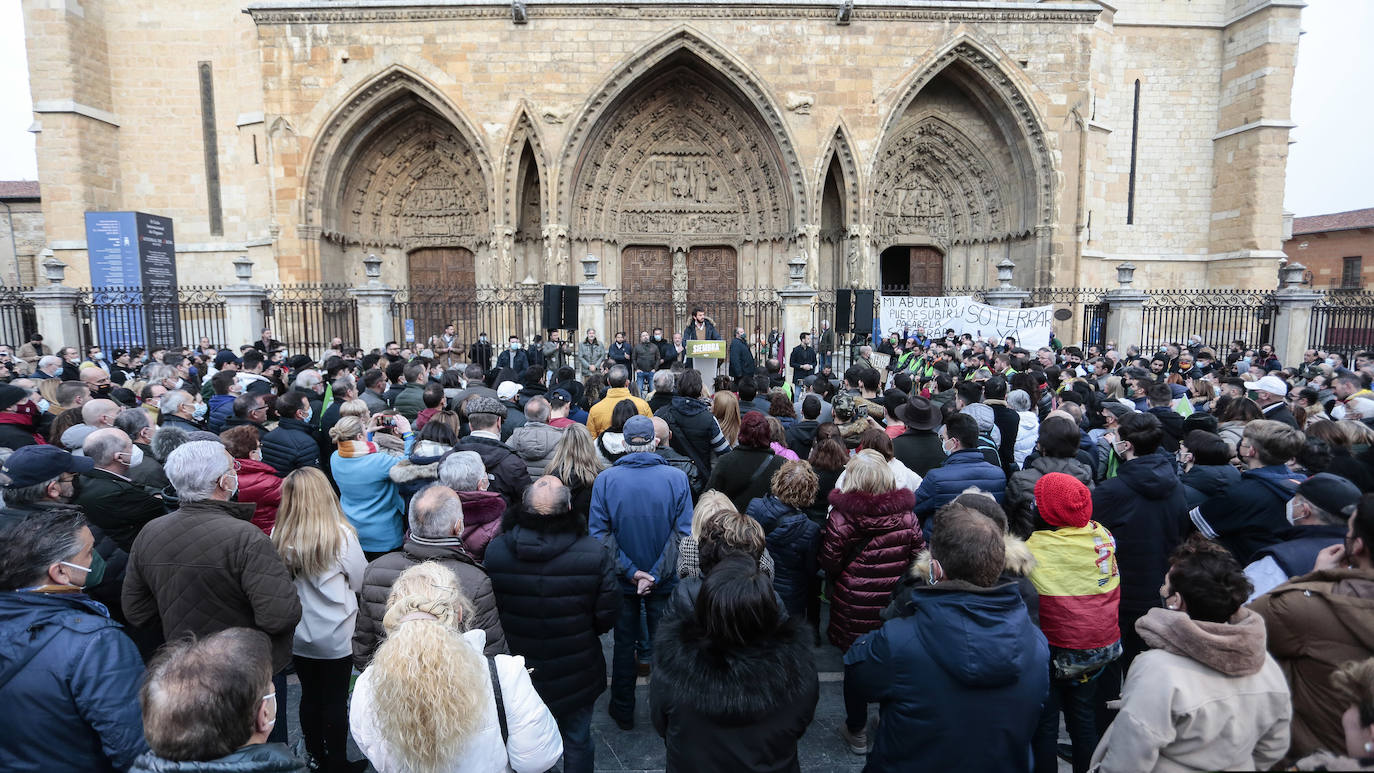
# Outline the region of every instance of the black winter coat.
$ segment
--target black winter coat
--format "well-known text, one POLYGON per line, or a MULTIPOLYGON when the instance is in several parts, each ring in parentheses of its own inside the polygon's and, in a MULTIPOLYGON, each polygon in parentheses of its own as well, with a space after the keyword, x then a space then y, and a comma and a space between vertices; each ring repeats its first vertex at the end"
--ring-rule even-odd
POLYGON ((714 466, 707 487, 722 492, 729 497, 739 512, 744 512, 753 499, 769 495, 771 477, 788 461, 769 449, 757 449, 740 447, 721 457, 719 463, 714 466))
POLYGON ((1184 436, 1184 422, 1183 417, 1171 408, 1163 406, 1149 408, 1147 412, 1160 420, 1164 432, 1164 436, 1160 446, 1170 453, 1176 453, 1184 436))
POLYGON ((672 433, 671 447, 694 461, 705 476, 711 473, 714 457, 729 452, 729 447, 709 407, 703 401, 674 395, 670 405, 654 413, 668 423, 672 433))
POLYGON ((1020 418, 1018 413, 1001 401, 995 402, 989 401, 989 405, 993 412, 994 424, 1000 432, 1000 442, 998 446, 998 454, 1001 466, 1008 476, 1017 469, 1014 459, 1014 448, 1019 429, 1020 418))
POLYGON ((555 518, 518 511, 512 529, 496 537, 485 549, 485 565, 493 587, 503 627, 512 653, 526 657, 535 689, 556 717, 592 704, 606 687, 606 664, 599 636, 613 627, 621 608, 614 558, 599 541, 587 535, 585 521, 575 513, 555 518))
POLYGON ((914 472, 924 478, 930 470, 942 466, 946 458, 943 452, 938 434, 934 431, 920 430, 909 428, 893 440, 894 456, 914 472))
POLYGON ((741 337, 734 337, 729 344, 729 375, 737 381, 744 377, 751 377, 755 376, 756 364, 755 359, 747 343, 741 337))
POLYGON ((1232 464, 1224 465, 1196 465, 1181 475, 1180 480, 1184 484, 1189 508, 1196 507, 1206 500, 1223 493, 1228 486, 1240 479, 1240 472, 1232 464))
POLYGON ((803 512, 787 505, 772 495, 754 500, 748 506, 747 514, 763 525, 766 536, 766 546, 774 564, 773 582, 774 590, 781 599, 789 615, 805 617, 808 591, 818 569, 818 555, 821 533, 820 527, 803 512))
POLYGON ((275 429, 261 439, 262 461, 270 465, 283 477, 295 470, 305 467, 321 468, 320 448, 316 432, 306 423, 297 418, 282 418, 275 429))
POLYGON ((144 487, 100 469, 94 469, 82 474, 74 503, 82 508, 88 520, 97 526, 125 552, 129 551, 143 526, 167 512, 162 500, 144 487))
POLYGON ((473 451, 480 455, 490 478, 490 490, 496 491, 504 496, 508 504, 520 502, 524 492, 532 483, 526 463, 513 451, 501 442, 488 438, 469 435, 461 440, 454 450, 461 451, 473 451))
POLYGON ((807 460, 814 444, 819 425, 816 420, 801 419, 791 426, 785 428, 785 437, 788 448, 798 455, 800 459, 807 460))
POLYGON ((1186 492, 1175 472, 1173 459, 1158 453, 1122 462, 1116 476, 1101 483, 1092 491, 1093 518, 1111 532, 1117 544, 1116 556, 1121 577, 1119 619, 1124 638, 1134 639, 1134 622, 1150 609, 1159 606, 1159 591, 1169 567, 1169 556, 1190 530, 1186 492))
POLYGON ((650 714, 657 732, 666 739, 666 772, 718 773, 782 773, 800 770, 796 744, 812 720, 818 699, 818 680, 808 637, 794 617, 777 629, 775 633, 748 646, 721 651, 707 641, 693 620, 666 616, 660 624, 654 646, 653 678, 650 684, 650 714))

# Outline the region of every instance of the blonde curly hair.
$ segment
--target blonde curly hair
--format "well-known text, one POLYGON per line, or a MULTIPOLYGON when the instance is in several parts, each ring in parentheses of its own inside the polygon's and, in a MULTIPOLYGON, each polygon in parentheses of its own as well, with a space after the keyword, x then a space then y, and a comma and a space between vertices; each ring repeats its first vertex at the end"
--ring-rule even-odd
POLYGON ((388 636, 377 650, 372 665, 377 720, 381 735, 401 760, 405 769, 420 772, 447 769, 480 728, 491 692, 487 667, 482 656, 461 637, 473 610, 454 571, 437 562, 423 562, 404 571, 392 585, 383 624, 388 636))

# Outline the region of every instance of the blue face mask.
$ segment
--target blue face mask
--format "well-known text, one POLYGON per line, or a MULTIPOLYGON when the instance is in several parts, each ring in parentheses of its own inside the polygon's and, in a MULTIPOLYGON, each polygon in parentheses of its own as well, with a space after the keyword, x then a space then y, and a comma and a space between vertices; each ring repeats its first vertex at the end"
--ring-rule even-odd
POLYGON ((306 414, 302 420, 307 423, 310 421, 313 416, 313 406, 307 408, 306 414))
POLYGON ((208 405, 202 402, 195 405, 193 412, 193 418, 197 420, 203 419, 207 413, 208 405))
POLYGON ((1085 365, 1084 367, 1085 373, 1090 374, 1094 373, 1094 365, 1085 365))

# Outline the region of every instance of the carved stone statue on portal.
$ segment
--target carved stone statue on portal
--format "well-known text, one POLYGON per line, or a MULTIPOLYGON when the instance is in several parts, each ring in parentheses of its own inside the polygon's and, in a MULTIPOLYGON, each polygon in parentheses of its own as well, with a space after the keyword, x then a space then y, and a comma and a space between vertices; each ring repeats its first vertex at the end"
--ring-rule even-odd
POLYGON ((714 194, 719 190, 719 176, 713 172, 709 163, 704 157, 679 156, 655 156, 650 159, 640 177, 640 190, 645 203, 672 205, 709 203, 715 198, 714 194))

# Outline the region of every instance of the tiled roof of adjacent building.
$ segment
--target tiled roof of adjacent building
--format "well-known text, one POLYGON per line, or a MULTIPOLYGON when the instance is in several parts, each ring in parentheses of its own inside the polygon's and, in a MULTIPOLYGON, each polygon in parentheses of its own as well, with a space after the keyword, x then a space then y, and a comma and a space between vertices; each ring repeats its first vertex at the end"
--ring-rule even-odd
POLYGON ((38 181, 21 181, 0 181, 0 199, 39 199, 41 194, 38 181))
POLYGON ((1296 218, 1294 219, 1292 232, 1294 235, 1374 227, 1374 208, 1366 208, 1344 212, 1296 218))

